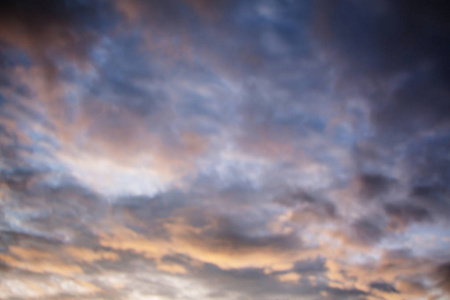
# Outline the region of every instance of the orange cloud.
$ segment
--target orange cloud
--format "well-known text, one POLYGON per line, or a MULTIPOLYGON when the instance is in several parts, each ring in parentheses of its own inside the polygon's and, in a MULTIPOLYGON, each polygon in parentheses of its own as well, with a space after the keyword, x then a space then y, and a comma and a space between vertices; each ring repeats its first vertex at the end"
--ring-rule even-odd
POLYGON ((157 265, 157 269, 168 273, 177 274, 184 274, 188 271, 184 267, 178 264, 165 262, 158 262, 157 265))
POLYGON ((301 278, 301 275, 296 273, 290 272, 292 273, 288 273, 280 275, 277 276, 277 279, 282 282, 289 282, 294 283, 298 282, 301 278))
POLYGON ((155 259, 160 268, 169 268, 163 266, 160 262, 164 256, 176 254, 186 256, 196 261, 213 264, 223 269, 256 268, 266 269, 268 272, 288 270, 292 268, 295 261, 302 259, 315 258, 321 251, 317 249, 279 249, 270 245, 262 246, 233 246, 228 241, 219 239, 208 239, 203 236, 204 232, 199 228, 194 228, 186 224, 180 223, 176 224, 166 225, 166 229, 170 232, 170 236, 167 240, 155 237, 150 239, 143 235, 122 227, 115 228, 108 233, 100 233, 100 244, 105 247, 109 247, 113 249, 128 250, 143 254, 147 258, 155 259))
POLYGON ((69 265, 58 261, 36 260, 36 257, 31 257, 29 258, 25 257, 21 257, 21 261, 11 256, 3 254, 0 254, 0 258, 3 262, 12 267, 37 273, 48 273, 57 274, 65 276, 70 276, 76 274, 80 274, 84 272, 79 266, 75 265, 69 265))

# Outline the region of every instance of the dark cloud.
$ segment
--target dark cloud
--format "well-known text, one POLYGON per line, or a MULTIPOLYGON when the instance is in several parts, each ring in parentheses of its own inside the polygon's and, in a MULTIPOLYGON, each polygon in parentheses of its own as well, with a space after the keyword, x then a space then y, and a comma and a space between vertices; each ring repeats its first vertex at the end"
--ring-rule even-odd
POLYGON ((290 296, 301 294, 305 296, 314 296, 320 289, 305 285, 300 282, 294 285, 281 285, 271 277, 258 270, 253 269, 224 271, 216 269, 212 267, 209 267, 196 274, 203 283, 209 286, 214 286, 216 290, 211 296, 213 295, 217 297, 221 295, 224 297, 232 297, 233 294, 238 294, 242 297, 246 297, 246 295, 252 295, 258 297, 258 299, 273 299, 277 297, 292 297, 290 296))
POLYGON ((432 220, 432 216, 430 212, 425 208, 414 204, 404 203, 385 203, 384 208, 386 213, 391 219, 391 223, 392 229, 402 229, 406 226, 412 223, 418 223, 432 220))
MULTIPOLYGON (((438 72, 431 67, 429 67, 424 70, 414 71, 392 95, 383 97, 389 102, 382 104, 383 99, 376 99, 374 102, 373 119, 379 127, 380 132, 392 131, 387 134, 381 134, 385 140, 396 142, 401 142, 410 132, 420 132, 426 130, 432 130, 449 124, 450 106, 449 98, 450 92, 448 88, 448 78, 445 83, 438 72)), ((437 65, 442 62, 436 62, 437 65)))
POLYGON ((418 205, 427 207, 429 211, 432 211, 434 216, 440 217, 440 219, 445 220, 450 210, 450 204, 448 198, 449 192, 447 188, 439 184, 433 185, 421 185, 413 186, 410 192, 410 197, 411 201, 417 202, 418 205))
POLYGON ((11 170, 2 170, 0 174, 0 183, 4 184, 9 188, 13 190, 21 190, 19 191, 27 190, 33 183, 41 178, 43 174, 33 169, 15 169, 11 170))
POLYGON ((364 201, 370 200, 380 196, 384 195, 388 192, 395 186, 396 180, 385 176, 380 174, 362 174, 358 179, 359 188, 360 190, 361 200, 364 201))
POLYGON ((449 294, 450 294, 450 263, 446 263, 437 267, 436 271, 435 276, 438 282, 438 285, 449 294))
POLYGON ((237 216, 206 216, 205 220, 197 212, 193 215, 187 215, 188 219, 195 224, 202 225, 207 228, 199 236, 192 236, 192 240, 200 243, 211 249, 227 249, 227 251, 235 251, 243 253, 247 253, 260 250, 261 251, 288 251, 297 248, 303 244, 300 238, 294 234, 280 234, 268 233, 261 236, 252 234, 252 228, 249 226, 255 226, 255 224, 248 224, 247 220, 242 220, 237 216), (202 218, 204 222, 201 222, 202 218))
POLYGON ((275 249, 292 249, 299 246, 299 242, 294 235, 274 235, 262 237, 254 237, 243 234, 237 230, 229 229, 225 229, 213 234, 213 236, 210 240, 208 237, 208 233, 203 237, 206 241, 211 243, 211 246, 216 245, 215 244, 224 246, 225 244, 232 249, 244 251, 247 251, 251 249, 265 248, 269 247, 275 249))
POLYGON ((368 295, 368 293, 358 289, 346 289, 332 288, 328 288, 327 291, 334 299, 362 299, 360 298, 368 295))
POLYGON ((293 216, 292 214, 291 220, 302 224, 315 224, 316 222, 320 222, 320 220, 325 220, 330 221, 338 219, 339 215, 338 215, 336 206, 332 203, 323 201, 318 203, 302 205, 293 211, 293 216))
POLYGON ((316 197, 305 191, 300 191, 287 195, 283 195, 274 199, 274 202, 279 203, 283 205, 290 206, 294 207, 295 206, 302 203, 314 203, 318 201, 317 197, 316 197))
POLYGON ((28 233, 19 230, 5 229, 0 232, 0 242, 2 250, 6 252, 9 245, 16 245, 20 244, 33 245, 47 245, 60 246, 62 243, 61 239, 54 238, 43 235, 28 233))
POLYGON ((417 67, 426 62, 435 63, 439 71, 445 73, 449 66, 447 53, 449 49, 449 43, 448 36, 450 32, 450 24, 447 17, 447 1, 437 0, 425 2, 417 1, 382 1, 374 3, 343 0, 330 3, 323 1, 318 7, 318 30, 325 42, 330 43, 334 50, 348 59, 351 64, 358 68, 381 75, 391 74, 417 67))
POLYGON ((320 274, 326 271, 325 264, 324 260, 320 258, 315 260, 302 261, 296 262, 294 269, 298 273, 303 275, 307 275, 320 274))
POLYGON ((384 235, 384 231, 381 225, 376 222, 371 221, 366 219, 361 219, 354 222, 351 226, 351 231, 350 235, 352 240, 363 245, 370 245, 378 243, 382 239, 384 235))
POLYGON ((15 47, 25 50, 28 55, 44 66, 48 77, 54 79, 58 70, 57 56, 80 62, 88 58, 90 47, 99 37, 99 33, 107 28, 112 23, 111 8, 106 1, 59 1, 55 0, 35 1, 8 1, 2 1, 0 8, 0 39, 15 47))
MULTIPOLYGON (((450 134, 448 131, 444 131, 445 133, 432 134, 431 137, 423 139, 423 140, 410 146, 406 152, 404 164, 413 185, 435 185, 445 187, 450 181, 450 163, 446 154, 450 149, 450 134)), ((444 127, 443 130, 448 129, 448 127, 444 127)))
MULTIPOLYGON (((450 49, 450 26, 446 1, 435 0, 424 3, 420 1, 382 1, 374 3, 343 0, 328 3, 324 1, 317 5, 315 36, 319 38, 325 50, 338 68, 344 96, 355 93, 366 99, 371 111, 370 115, 376 134, 371 138, 375 147, 388 153, 394 165, 401 152, 395 149, 400 145, 411 148, 415 153, 408 162, 412 168, 416 168, 427 178, 439 176, 442 180, 447 177, 443 173, 437 174, 449 164, 443 160, 438 167, 416 149, 427 147, 428 141, 424 141, 420 136, 425 133, 440 136, 448 134, 450 110, 449 69, 450 63, 448 53, 450 49)), ((442 140, 429 148, 436 150, 444 146, 445 142, 442 140)))
POLYGON ((425 3, 418 1, 380 1, 376 2, 343 0, 334 2, 320 1, 316 3, 312 36, 319 44, 318 49, 323 52, 336 71, 336 93, 345 105, 349 105, 356 96, 361 107, 367 107, 370 132, 356 142, 352 150, 357 176, 356 183, 357 197, 373 209, 368 220, 361 220, 354 223, 350 232, 351 239, 363 244, 377 243, 393 232, 403 231, 413 225, 434 224, 446 221, 449 210, 448 195, 449 173, 448 146, 450 127, 450 60, 447 54, 450 49, 450 26, 447 2, 438 0, 425 3), (388 216, 387 221, 380 213, 388 216))
POLYGON ((390 293, 398 293, 398 292, 395 288, 395 287, 388 283, 384 282, 372 282, 370 285, 370 287, 374 289, 379 290, 390 293))

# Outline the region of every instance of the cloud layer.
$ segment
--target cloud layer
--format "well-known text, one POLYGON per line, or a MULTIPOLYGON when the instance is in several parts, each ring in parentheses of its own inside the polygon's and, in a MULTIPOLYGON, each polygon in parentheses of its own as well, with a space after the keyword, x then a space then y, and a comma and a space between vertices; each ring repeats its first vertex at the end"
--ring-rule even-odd
POLYGON ((450 27, 444 1, 227 1, 171 0, 19 1, 4 1, 0 6, 0 263, 0 299, 116 299, 125 300, 222 299, 445 299, 449 297, 450 135, 450 27))

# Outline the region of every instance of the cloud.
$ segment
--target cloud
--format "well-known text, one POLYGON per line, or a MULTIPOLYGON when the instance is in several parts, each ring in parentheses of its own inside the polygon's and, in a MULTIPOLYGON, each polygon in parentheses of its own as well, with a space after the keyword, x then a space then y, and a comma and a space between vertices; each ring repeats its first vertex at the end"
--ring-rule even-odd
POLYGON ((2 271, 0 298, 11 299, 45 298, 54 299, 288 299, 301 295, 306 299, 396 299, 443 296, 448 291, 446 274, 450 178, 448 110, 448 24, 441 1, 323 1, 202 1, 184 0, 157 2, 136 0, 56 2, 52 1, 10 1, 0 4, 0 154, 0 260, 2 271))
POLYGON ((398 293, 398 292, 395 287, 387 283, 381 282, 372 282, 370 285, 371 288, 379 290, 390 293, 398 293))
POLYGON ((381 239, 383 235, 383 231, 378 224, 369 221, 365 219, 361 219, 352 224, 352 233, 355 234, 351 237, 356 241, 364 244, 368 244, 377 243, 381 239))
POLYGON ((277 277, 279 281, 284 282, 292 282, 294 283, 301 279, 301 277, 302 276, 296 273, 285 273, 287 274, 278 275, 277 277))
MULTIPOLYGON (((318 9, 318 21, 317 25, 319 34, 340 54, 354 62, 354 65, 363 69, 381 74, 388 74, 404 70, 419 65, 425 61, 430 60, 436 62, 446 62, 447 58, 444 54, 447 46, 445 39, 449 24, 442 9, 446 4, 442 1, 432 1, 426 4, 416 1, 412 2, 402 1, 398 2, 390 1, 384 1, 376 4, 358 3, 351 1, 344 0, 333 3, 322 2, 318 9), (356 24, 360 25, 357 29, 352 26, 356 24), (429 47, 425 46, 429 43, 433 44, 429 47)), ((437 67, 447 68, 445 64, 437 67)))
POLYGON ((264 237, 254 237, 241 234, 228 227, 233 224, 209 223, 205 224, 206 228, 198 227, 176 221, 175 223, 169 222, 165 225, 169 240, 162 238, 147 239, 144 235, 131 231, 125 228, 118 228, 109 233, 105 232, 101 235, 100 244, 105 247, 121 250, 130 250, 144 255, 149 258, 159 261, 166 255, 175 254, 183 255, 200 262, 215 265, 225 270, 244 268, 258 268, 272 270, 280 270, 292 268, 294 262, 304 256, 308 256, 308 249, 303 254, 296 246, 298 242, 293 235, 275 235, 264 237))
POLYGON ((427 294, 427 289, 422 283, 418 282, 413 282, 409 281, 399 280, 396 284, 396 288, 399 289, 403 293, 409 295, 419 296, 423 296, 427 294))
POLYGON ((373 174, 362 174, 359 179, 360 191, 361 196, 362 200, 370 200, 374 198, 382 195, 388 192, 395 184, 395 180, 390 178, 384 177, 383 175, 373 174))
POLYGON ((81 280, 55 278, 49 279, 42 279, 37 282, 31 278, 8 277, 3 280, 0 286, 0 295, 5 299, 38 299, 44 297, 47 299, 76 299, 79 295, 86 299, 96 299, 91 297, 99 292, 99 288, 81 280))
POLYGON ((49 261, 48 257, 46 258, 39 257, 36 253, 28 253, 15 248, 11 250, 16 257, 17 255, 19 259, 14 257, 3 254, 0 255, 0 258, 3 262, 12 267, 36 273, 44 273, 57 274, 65 276, 69 276, 82 273, 84 271, 77 265, 67 265, 64 263, 57 261, 49 261))
POLYGON ((93 262, 99 260, 117 260, 120 258, 119 257, 116 253, 112 252, 104 251, 98 251, 96 252, 90 249, 85 248, 69 247, 65 249, 66 254, 67 253, 74 258, 78 260, 88 262, 88 263, 93 262))
POLYGON ((45 75, 50 79, 54 79, 59 68, 54 57, 61 56, 81 64, 85 62, 89 55, 90 46, 99 38, 100 31, 104 31, 111 22, 111 10, 106 2, 98 1, 89 5, 81 1, 77 1, 70 3, 49 0, 44 2, 32 1, 3 1, 1 7, 0 39, 15 47, 23 50, 45 68, 45 75))
POLYGON ((448 262, 437 267, 435 275, 438 281, 439 286, 447 293, 450 293, 450 270, 448 262))
POLYGON ((389 227, 394 230, 399 229, 403 229, 411 223, 416 223, 423 222, 431 220, 431 216, 427 209, 422 207, 411 204, 405 203, 401 204, 397 204, 387 203, 384 207, 387 214, 390 218, 390 222, 389 227))

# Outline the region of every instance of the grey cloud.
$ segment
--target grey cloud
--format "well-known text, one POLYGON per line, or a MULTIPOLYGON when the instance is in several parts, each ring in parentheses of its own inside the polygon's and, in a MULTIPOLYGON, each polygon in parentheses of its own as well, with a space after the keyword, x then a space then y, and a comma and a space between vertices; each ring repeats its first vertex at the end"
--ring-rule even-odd
POLYGON ((421 206, 416 205, 407 203, 387 203, 383 206, 388 216, 392 218, 394 228, 398 228, 400 229, 407 225, 411 223, 418 223, 432 220, 432 216, 429 211, 425 208, 421 206))
POLYGON ((72 243, 87 245, 97 240, 90 227, 106 216, 108 212, 105 208, 108 204, 93 192, 79 185, 72 179, 61 180, 61 184, 55 187, 48 183, 48 177, 40 177, 34 179, 35 183, 24 186, 25 182, 20 182, 22 189, 11 189, 3 195, 8 201, 3 204, 2 215, 0 219, 2 226, 2 233, 10 244, 20 243, 29 239, 34 240, 39 244, 72 243))
MULTIPOLYGON (((0 232, 0 240, 1 250, 5 252, 7 251, 9 245, 17 245, 22 244, 36 246, 48 245, 57 247, 62 244, 62 240, 43 235, 39 235, 30 233, 23 232, 18 230, 2 229, 0 232)), ((13 268, 11 267, 6 270, 13 270, 13 268)))
POLYGON ((446 186, 450 180, 450 164, 446 155, 450 148, 450 133, 447 131, 449 127, 443 127, 442 133, 431 134, 431 136, 423 139, 419 142, 412 145, 408 149, 406 153, 404 162, 405 168, 413 185, 437 185, 446 186))
POLYGON ((362 201, 370 200, 382 195, 384 195, 392 189, 395 184, 396 180, 379 174, 362 174, 358 179, 360 186, 360 192, 362 201))
POLYGON ((39 172, 36 170, 30 168, 28 169, 19 169, 7 170, 5 169, 1 171, 0 176, 0 182, 4 184, 9 188, 13 190, 18 190, 22 191, 27 189, 31 185, 35 182, 39 180, 46 173, 39 172))
POLYGON ((448 215, 450 211, 450 204, 448 198, 449 192, 447 188, 439 184, 434 185, 419 185, 411 187, 410 195, 410 199, 416 203, 420 206, 426 206, 433 216, 437 219, 446 221, 448 215))
POLYGON ((94 60, 97 72, 100 76, 91 82, 83 82, 89 89, 90 94, 96 97, 103 99, 107 98, 109 103, 117 105, 122 109, 128 110, 139 116, 146 116, 153 115, 159 111, 168 101, 167 96, 163 93, 161 88, 153 90, 145 86, 160 82, 166 78, 169 70, 164 70, 164 66, 158 65, 157 58, 150 59, 143 52, 145 48, 143 37, 139 34, 126 34, 122 33, 107 42, 97 45, 98 58, 94 60), (133 61, 128 59, 133 56, 133 61))
POLYGON ((312 194, 302 190, 286 195, 283 195, 279 196, 274 199, 274 202, 291 207, 294 207, 299 204, 304 203, 315 203, 318 201, 317 197, 312 195, 312 194))
POLYGON ((365 219, 361 219, 354 222, 351 226, 351 231, 350 236, 355 242, 360 243, 364 245, 370 245, 375 244, 383 238, 384 234, 383 227, 378 224, 372 221, 365 219))
MULTIPOLYGON (((210 296, 221 296, 225 298, 234 297, 239 297, 244 299, 247 297, 258 297, 258 299, 270 300, 278 297, 287 298, 294 298, 301 295, 307 299, 316 299, 322 288, 321 286, 313 287, 306 281, 301 280, 295 284, 284 283, 280 282, 272 275, 266 275, 260 270, 251 269, 223 271, 212 266, 209 266, 203 269, 198 270, 193 273, 199 280, 208 286, 213 287, 214 291, 210 296)), ((346 292, 342 293, 344 299, 346 292)))
POLYGON ((398 293, 398 292, 395 287, 388 283, 384 282, 372 282, 370 285, 370 287, 374 289, 379 290, 390 293, 398 293))
POLYGON ((316 224, 320 222, 326 222, 330 221, 332 222, 338 220, 339 218, 336 207, 333 203, 329 202, 319 202, 319 203, 303 205, 294 210, 291 220, 298 223, 303 224, 316 224))
POLYGON ((324 259, 320 258, 319 258, 315 260, 299 261, 295 263, 294 270, 298 273, 304 275, 319 275, 325 271, 326 271, 324 259))
POLYGON ((231 228, 225 228, 218 231, 219 232, 214 232, 210 238, 210 233, 206 233, 202 238, 213 246, 217 243, 224 245, 226 245, 232 249, 246 251, 253 249, 257 251, 260 248, 264 248, 268 247, 281 250, 292 249, 298 247, 300 243, 295 235, 273 235, 262 237, 255 237, 244 234, 231 228))
POLYGON ((387 134, 380 134, 381 137, 389 142, 397 143, 408 137, 408 133, 414 132, 419 133, 426 130, 432 130, 439 127, 448 125, 450 112, 448 83, 442 82, 443 80, 437 72, 431 68, 427 68, 424 70, 414 71, 410 78, 404 82, 392 95, 383 97, 389 101, 389 105, 379 105, 383 98, 374 100, 373 120, 379 127, 380 132, 391 131, 387 134))
POLYGON ((273 202, 293 209, 293 213, 291 219, 292 221, 303 225, 312 224, 316 224, 319 222, 335 221, 340 217, 336 206, 333 202, 323 199, 324 197, 318 193, 312 193, 301 189, 296 191, 288 193, 283 193, 274 197, 273 202))
POLYGON ((262 228, 258 228, 268 220, 250 219, 250 215, 245 220, 242 215, 217 215, 217 213, 209 214, 200 210, 194 210, 193 213, 181 215, 184 218, 191 224, 200 228, 206 228, 201 233, 187 237, 193 242, 198 243, 207 248, 219 250, 220 249, 227 249, 227 251, 237 251, 243 253, 249 253, 255 251, 288 251, 302 247, 302 240, 295 234, 286 234, 280 233, 264 232, 262 228), (257 234, 253 232, 259 229, 264 234, 257 234))
POLYGON ((332 299, 348 299, 355 300, 364 299, 363 297, 368 295, 368 293, 358 289, 348 289, 330 288, 326 288, 328 289, 324 289, 334 298, 332 299))

